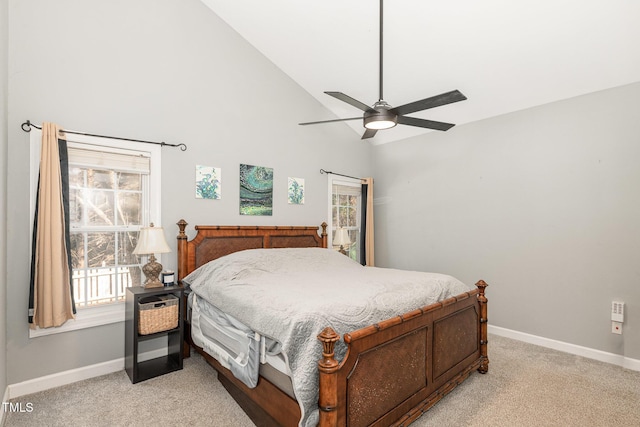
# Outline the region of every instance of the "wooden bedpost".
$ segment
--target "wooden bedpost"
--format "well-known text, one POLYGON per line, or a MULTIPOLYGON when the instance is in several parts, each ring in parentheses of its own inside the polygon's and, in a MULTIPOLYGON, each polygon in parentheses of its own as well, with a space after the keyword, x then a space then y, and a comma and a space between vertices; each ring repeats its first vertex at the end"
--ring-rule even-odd
POLYGON ((187 272, 187 258, 186 254, 187 246, 187 236, 185 232, 186 227, 188 224, 183 218, 176 223, 179 228, 179 233, 177 237, 178 266, 178 280, 182 280, 186 276, 187 272))
POLYGON ((488 285, 485 281, 481 280, 476 283, 476 285, 479 289, 479 293, 477 297, 480 304, 480 353, 482 360, 477 372, 484 374, 488 372, 488 367, 489 363, 487 347, 488 339, 488 333, 487 329, 488 325, 487 308, 487 304, 488 300, 485 296, 485 289, 488 285))
POLYGON ((328 224, 325 222, 324 221, 321 225, 322 229, 321 235, 322 241, 322 246, 323 248, 327 248, 328 247, 327 228, 328 224))
POLYGON ((337 388, 337 372, 339 364, 334 357, 334 352, 335 344, 340 338, 338 334, 330 327, 326 327, 317 337, 323 346, 322 359, 318 361, 319 377, 319 397, 318 401, 319 411, 319 426, 324 427, 334 427, 338 425, 338 418, 337 407, 338 403, 337 388))

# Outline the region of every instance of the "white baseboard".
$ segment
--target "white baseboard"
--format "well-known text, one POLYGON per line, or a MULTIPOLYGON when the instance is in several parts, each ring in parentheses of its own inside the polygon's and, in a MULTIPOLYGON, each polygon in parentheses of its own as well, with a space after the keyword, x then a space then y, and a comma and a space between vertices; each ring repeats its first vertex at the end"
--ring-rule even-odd
POLYGON ((34 393, 65 385, 79 381, 119 371, 124 369, 124 357, 119 359, 62 372, 37 378, 14 384, 8 385, 9 395, 9 399, 12 399, 34 393))
MULTIPOLYGON (((8 385, 3 402, 23 396, 61 386, 107 374, 124 370, 124 358, 120 358, 114 360, 70 370, 29 380, 20 383, 8 385)), ((139 361, 148 360, 157 357, 163 356, 167 354, 167 348, 155 350, 143 353, 139 355, 139 361)))
POLYGON ((572 344, 529 334, 491 325, 488 325, 488 332, 497 335, 533 344, 596 360, 620 366, 635 371, 640 371, 640 360, 629 358, 624 356, 572 344))

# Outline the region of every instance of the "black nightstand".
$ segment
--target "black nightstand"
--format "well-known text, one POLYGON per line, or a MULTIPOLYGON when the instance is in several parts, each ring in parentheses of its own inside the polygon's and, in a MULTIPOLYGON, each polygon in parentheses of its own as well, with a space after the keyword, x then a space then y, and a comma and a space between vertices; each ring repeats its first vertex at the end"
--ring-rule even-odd
POLYGON ((184 323, 184 331, 183 354, 183 359, 190 358, 191 347, 193 344, 191 338, 191 316, 190 308, 188 304, 188 298, 191 292, 192 292, 189 285, 185 285, 180 282, 180 286, 183 286, 184 292, 184 312, 185 314, 183 319, 184 323))
POLYGON ((184 368, 182 348, 184 329, 184 308, 183 287, 175 285, 156 288, 131 287, 127 289, 126 300, 125 335, 125 369, 133 384, 135 383, 184 368), (139 333, 140 315, 139 304, 141 299, 155 296, 159 297, 167 295, 172 295, 178 298, 178 327, 169 330, 143 335, 139 333), (138 346, 139 342, 157 338, 167 336, 167 355, 139 362, 138 346))

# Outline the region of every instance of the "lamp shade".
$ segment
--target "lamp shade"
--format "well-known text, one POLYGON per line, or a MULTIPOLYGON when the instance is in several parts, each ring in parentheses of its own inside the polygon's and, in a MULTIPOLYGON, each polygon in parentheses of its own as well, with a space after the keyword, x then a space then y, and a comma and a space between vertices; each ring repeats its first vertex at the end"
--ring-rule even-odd
POLYGON ((144 227, 140 229, 140 231, 137 244, 132 254, 141 255, 145 254, 166 253, 170 252, 170 248, 166 242, 163 227, 154 227, 152 223, 149 227, 144 227))
POLYGON ((345 229, 341 227, 337 229, 333 240, 333 244, 336 245, 345 246, 350 244, 351 242, 348 234, 348 230, 345 229))

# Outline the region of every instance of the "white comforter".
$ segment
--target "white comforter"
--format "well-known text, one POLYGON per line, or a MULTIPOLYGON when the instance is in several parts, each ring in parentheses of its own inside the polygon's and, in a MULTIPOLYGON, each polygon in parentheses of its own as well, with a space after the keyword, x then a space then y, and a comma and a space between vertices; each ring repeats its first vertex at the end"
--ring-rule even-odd
MULTIPOLYGON (((217 307, 233 316, 257 332, 280 342, 291 368, 294 391, 302 410, 301 426, 314 426, 318 423, 317 362, 321 357, 321 346, 315 337, 325 326, 330 326, 340 335, 468 291, 470 287, 450 276, 439 274, 370 267, 364 267, 338 252, 319 248, 297 248, 293 249, 259 249, 242 251, 215 260, 199 268, 184 279, 195 293, 217 307)), ((336 347, 336 356, 342 358, 346 349, 344 343, 339 342, 336 347)))

